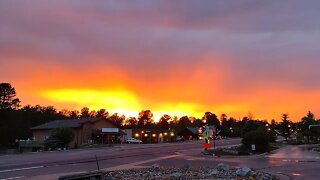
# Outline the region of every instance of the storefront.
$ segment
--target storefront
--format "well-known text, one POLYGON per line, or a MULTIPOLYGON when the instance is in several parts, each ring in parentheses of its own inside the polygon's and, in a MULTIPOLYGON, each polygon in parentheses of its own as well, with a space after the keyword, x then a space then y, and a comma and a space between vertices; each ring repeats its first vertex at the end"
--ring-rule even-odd
POLYGON ((104 128, 100 129, 97 129, 93 131, 93 135, 92 135, 94 143, 109 144, 114 144, 123 142, 123 136, 127 134, 126 133, 122 131, 118 128, 104 128))
POLYGON ((132 132, 132 137, 133 137, 140 140, 144 143, 154 143, 171 142, 175 142, 176 140, 176 135, 175 131, 171 130, 159 130, 141 129, 134 129, 132 132))

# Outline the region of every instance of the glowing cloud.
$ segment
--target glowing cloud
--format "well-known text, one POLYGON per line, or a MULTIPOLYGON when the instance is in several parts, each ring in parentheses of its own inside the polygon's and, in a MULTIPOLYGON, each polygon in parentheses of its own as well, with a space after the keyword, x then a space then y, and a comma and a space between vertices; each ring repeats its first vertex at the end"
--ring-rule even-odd
POLYGON ((171 103, 165 102, 167 103, 161 103, 156 106, 154 112, 154 117, 155 121, 157 121, 163 116, 161 115, 167 114, 171 116, 171 117, 176 116, 178 117, 187 116, 185 115, 189 116, 202 117, 204 113, 201 110, 202 105, 198 104, 182 102, 174 103, 173 102, 171 103))
MULTIPOLYGON (((56 90, 50 90, 44 91, 40 93, 42 97, 50 101, 55 103, 68 104, 73 104, 73 107, 79 109, 83 107, 87 107, 93 110, 97 110, 103 108, 107 109, 110 113, 114 113, 123 114, 127 117, 132 116, 137 117, 139 111, 143 110, 139 101, 135 94, 129 91, 109 91, 86 89, 60 89, 56 90)), ((201 111, 202 105, 193 103, 179 102, 178 103, 172 102, 160 102, 150 108, 154 115, 154 120, 157 121, 161 118, 162 115, 167 114, 173 116, 181 117, 186 115, 190 116, 203 117, 203 112, 201 111)))
POLYGON ((138 111, 140 110, 140 105, 137 99, 134 94, 128 91, 103 91, 84 89, 76 90, 78 89, 62 89, 58 90, 53 90, 45 91, 41 93, 43 97, 54 102, 59 103, 71 103, 75 104, 80 108, 85 106, 91 109, 96 109, 105 108, 109 111, 113 113, 118 112, 116 113, 132 116, 136 116, 138 111))
POLYGON ((195 116, 201 118, 207 110, 219 116, 223 112, 230 117, 241 118, 252 112, 255 118, 280 120, 282 113, 288 112, 291 119, 297 121, 310 110, 317 115, 320 111, 320 84, 318 79, 320 63, 320 20, 319 1, 292 1, 289 7, 287 2, 258 1, 246 0, 234 2, 205 0, 200 2, 196 1, 165 1, 161 0, 149 1, 48 1, 41 3, 37 0, 30 0, 17 3, 11 0, 0 0, 0 82, 9 82, 14 86, 23 105, 51 105, 59 109, 79 110, 83 107, 88 107, 92 110, 103 108, 109 111, 136 117, 141 110, 152 110, 156 122, 164 113, 173 116, 195 116))

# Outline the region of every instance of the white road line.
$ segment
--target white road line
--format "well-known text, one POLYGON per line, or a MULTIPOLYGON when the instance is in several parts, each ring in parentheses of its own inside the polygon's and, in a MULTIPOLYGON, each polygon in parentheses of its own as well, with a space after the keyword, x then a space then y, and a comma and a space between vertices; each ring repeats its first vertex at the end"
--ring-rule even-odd
POLYGON ((6 180, 19 179, 26 177, 24 176, 16 176, 18 177, 13 177, 2 179, 0 179, 1 180, 6 180))
POLYGON ((19 168, 15 169, 1 170, 0 173, 10 172, 17 171, 27 170, 34 169, 42 168, 45 166, 35 166, 33 167, 19 168))

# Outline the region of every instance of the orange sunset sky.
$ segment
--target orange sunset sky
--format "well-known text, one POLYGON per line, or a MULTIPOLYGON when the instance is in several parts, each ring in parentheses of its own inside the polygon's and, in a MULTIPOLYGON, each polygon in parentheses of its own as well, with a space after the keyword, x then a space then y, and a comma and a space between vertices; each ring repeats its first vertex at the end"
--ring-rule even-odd
POLYGON ((289 113, 290 120, 299 121, 310 109, 318 119, 320 112, 320 69, 320 20, 319 1, 301 1, 295 0, 290 2, 241 0, 237 1, 191 1, 149 0, 117 1, 113 0, 103 1, 41 1, 35 0, 25 1, 3 0, 0 4, 0 82, 9 82, 14 86, 23 105, 52 105, 58 109, 80 110, 84 106, 94 109, 104 108, 112 113, 116 112, 130 116, 137 116, 140 110, 149 109, 154 113, 156 121, 162 114, 195 116, 201 118, 208 110, 219 116, 223 113, 239 119, 251 112, 255 118, 279 121, 282 113, 289 113))

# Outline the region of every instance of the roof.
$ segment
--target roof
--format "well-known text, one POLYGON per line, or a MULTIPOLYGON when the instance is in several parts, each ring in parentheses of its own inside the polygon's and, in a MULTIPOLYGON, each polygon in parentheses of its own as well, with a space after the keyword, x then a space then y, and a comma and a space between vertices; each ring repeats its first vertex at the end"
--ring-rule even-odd
POLYGON ((87 122, 96 122, 98 120, 103 119, 100 117, 96 118, 92 118, 76 119, 71 119, 57 120, 46 123, 35 127, 31 128, 31 130, 50 129, 62 128, 77 128, 83 126, 81 125, 87 122))
POLYGON ((178 134, 181 134, 189 132, 195 135, 198 135, 198 132, 199 128, 195 127, 187 127, 183 129, 178 132, 178 134))
POLYGON ((198 129, 200 128, 192 127, 187 127, 186 129, 188 130, 194 134, 198 134, 198 129))
POLYGON ((119 132, 102 132, 100 131, 95 133, 99 134, 110 135, 127 135, 127 133, 119 129, 119 132))

